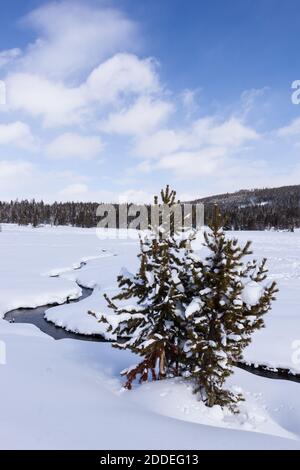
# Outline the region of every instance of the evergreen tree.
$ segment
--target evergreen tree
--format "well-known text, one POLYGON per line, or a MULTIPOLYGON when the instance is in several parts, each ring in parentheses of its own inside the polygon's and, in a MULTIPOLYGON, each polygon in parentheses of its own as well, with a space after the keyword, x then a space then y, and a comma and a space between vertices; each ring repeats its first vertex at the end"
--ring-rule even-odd
MULTIPOLYGON (((111 299, 106 296, 107 304, 113 311, 115 315, 103 315, 99 321, 107 323, 108 329, 118 340, 112 346, 122 349, 128 349, 142 357, 142 361, 137 365, 128 369, 122 373, 127 376, 126 388, 131 389, 133 380, 140 376, 140 382, 146 381, 151 374, 153 380, 179 374, 185 337, 185 305, 187 301, 185 289, 187 282, 187 274, 183 275, 186 257, 190 250, 185 235, 179 236, 175 232, 174 216, 172 210, 176 206, 175 198, 177 194, 168 187, 161 194, 163 207, 171 208, 170 225, 164 220, 151 227, 150 234, 140 241, 140 267, 138 272, 134 275, 124 270, 118 278, 120 293, 111 299)), ((157 197, 154 204, 157 206, 157 197)))
POLYGON ((187 369, 185 373, 195 384, 195 392, 200 394, 204 402, 210 407, 215 405, 228 406, 232 411, 236 411, 236 404, 243 396, 224 389, 225 380, 232 374, 232 368, 242 357, 243 350, 251 341, 252 333, 264 326, 263 316, 268 312, 277 289, 274 281, 269 287, 261 284, 267 278, 266 259, 258 266, 255 260, 244 263, 244 258, 252 253, 250 249, 250 242, 241 248, 236 239, 227 239, 222 227, 223 223, 217 206, 215 206, 209 232, 205 233, 205 246, 208 254, 204 260, 196 261, 192 259, 191 264, 193 268, 196 295, 186 310, 188 337, 184 349, 186 356, 187 369))

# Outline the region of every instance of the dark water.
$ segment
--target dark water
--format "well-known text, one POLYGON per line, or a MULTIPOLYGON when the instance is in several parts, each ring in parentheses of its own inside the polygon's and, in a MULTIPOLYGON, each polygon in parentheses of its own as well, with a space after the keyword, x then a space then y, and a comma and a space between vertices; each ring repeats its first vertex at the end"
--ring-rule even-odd
POLYGON ((300 374, 290 374, 288 369, 276 368, 276 371, 269 370, 267 366, 261 365, 256 366, 253 364, 246 364, 241 362, 236 365, 240 368, 255 375, 261 376, 267 378, 281 380, 286 380, 295 382, 300 383, 300 374))
MULTIPOLYGON (((11 311, 6 314, 4 318, 9 322, 33 324, 45 333, 57 340, 67 338, 91 341, 103 341, 102 337, 98 335, 85 335, 69 332, 62 328, 56 326, 52 323, 47 321, 44 317, 45 311, 60 304, 54 304, 46 305, 35 308, 22 308, 11 311)), ((76 303, 92 295, 93 289, 91 289, 80 286, 82 290, 82 296, 77 299, 68 301, 69 304, 76 303)))

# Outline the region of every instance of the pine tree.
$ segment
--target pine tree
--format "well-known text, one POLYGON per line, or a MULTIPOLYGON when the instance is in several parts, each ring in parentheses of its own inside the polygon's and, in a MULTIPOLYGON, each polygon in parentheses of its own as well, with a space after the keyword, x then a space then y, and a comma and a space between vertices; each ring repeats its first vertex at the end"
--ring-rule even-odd
POLYGON ((209 232, 205 232, 205 241, 204 245, 208 253, 204 260, 196 262, 192 259, 196 296, 187 307, 186 314, 188 322, 188 338, 184 349, 186 356, 187 370, 185 374, 195 383, 195 393, 199 393, 207 406, 211 407, 215 405, 227 406, 233 411, 237 411, 236 403, 244 398, 240 395, 224 389, 225 380, 233 373, 233 367, 242 357, 243 350, 251 341, 251 334, 264 326, 264 315, 270 310, 277 288, 274 282, 268 286, 260 284, 267 278, 266 259, 259 266, 255 260, 244 263, 244 258, 252 253, 250 249, 250 242, 241 248, 236 239, 227 239, 222 228, 223 223, 218 207, 215 206, 209 232))
MULTIPOLYGON (((138 272, 134 275, 124 270, 118 278, 120 293, 111 299, 105 295, 109 307, 113 310, 114 315, 102 315, 99 321, 107 324, 108 329, 117 339, 113 346, 122 349, 127 349, 142 357, 142 361, 137 365, 125 370, 122 374, 127 376, 126 388, 131 389, 133 381, 139 376, 141 382, 146 381, 151 376, 153 380, 165 378, 166 376, 179 374, 186 331, 184 327, 186 322, 184 314, 186 302, 185 286, 188 282, 187 275, 184 271, 185 259, 190 250, 185 235, 179 236, 176 232, 173 212, 171 210, 170 225, 164 220, 151 227, 150 234, 140 241, 140 267, 138 272), (133 303, 127 304, 130 299, 133 303)), ((172 210, 175 206, 176 193, 167 186, 166 190, 161 192, 162 205, 172 210)), ((155 197, 155 207, 159 203, 155 197)))

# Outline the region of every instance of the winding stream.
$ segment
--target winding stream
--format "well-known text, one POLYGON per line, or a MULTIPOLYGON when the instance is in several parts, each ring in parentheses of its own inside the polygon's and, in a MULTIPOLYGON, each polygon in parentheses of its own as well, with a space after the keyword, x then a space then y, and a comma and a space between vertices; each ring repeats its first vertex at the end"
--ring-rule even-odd
MULTIPOLYGON (((82 286, 77 281, 77 285, 81 288, 82 292, 81 296, 79 298, 71 300, 67 298, 66 302, 60 303, 54 303, 41 306, 34 308, 19 308, 8 312, 4 315, 4 319, 11 323, 20 323, 33 324, 43 332, 56 340, 69 338, 70 339, 76 339, 88 341, 96 341, 103 342, 105 341, 101 335, 86 335, 78 333, 70 332, 63 328, 57 326, 53 323, 46 320, 45 317, 45 311, 52 308, 60 305, 76 303, 81 301, 88 297, 93 293, 93 289, 82 286)), ((81 269, 88 264, 86 261, 82 261, 72 271, 76 271, 81 269)), ((61 274, 53 274, 49 277, 60 277, 61 274)), ((102 253, 106 253, 108 251, 102 248, 102 253)))
MULTIPOLYGON (((63 304, 54 303, 34 308, 21 308, 10 311, 4 316, 4 319, 11 323, 26 323, 32 324, 39 328, 43 332, 57 340, 67 338, 91 341, 104 341, 100 335, 86 335, 70 332, 46 320, 44 316, 46 310, 63 304)), ((82 286, 78 286, 82 289, 82 294, 78 299, 68 300, 64 304, 70 304, 79 302, 88 297, 92 294, 93 290, 82 286)))
MULTIPOLYGON (((47 321, 44 316, 47 309, 61 305, 56 303, 38 307, 36 308, 21 308, 8 312, 4 317, 6 321, 17 323, 29 323, 35 325, 43 332, 47 334, 56 340, 64 339, 66 338, 88 341, 107 342, 101 335, 85 335, 77 333, 69 332, 63 328, 57 326, 52 323, 47 321)), ((300 383, 300 374, 291 374, 288 369, 280 368, 273 370, 264 365, 259 365, 250 363, 239 362, 236 366, 250 373, 267 378, 278 380, 286 380, 300 383)), ((79 302, 92 294, 93 289, 87 288, 80 286, 82 290, 82 294, 80 298, 65 302, 66 303, 74 303, 79 302)))
MULTIPOLYGON (((85 335, 78 333, 69 332, 63 328, 59 327, 45 319, 45 311, 53 307, 63 304, 54 303, 34 308, 21 308, 10 311, 4 315, 4 319, 11 323, 25 323, 33 324, 46 334, 57 340, 68 338, 73 339, 88 341, 107 342, 101 335, 85 335)), ((242 362, 238 362, 236 366, 250 373, 267 378, 278 380, 286 380, 300 383, 300 374, 293 374, 287 369, 281 368, 271 369, 265 365, 242 362)), ((78 284, 82 291, 82 295, 77 299, 71 300, 67 300, 64 304, 68 304, 80 302, 91 295, 94 289, 84 287, 78 284)), ((76 270, 80 269, 88 263, 82 261, 79 266, 74 269, 76 270)), ((56 275, 52 277, 60 277, 56 275)))

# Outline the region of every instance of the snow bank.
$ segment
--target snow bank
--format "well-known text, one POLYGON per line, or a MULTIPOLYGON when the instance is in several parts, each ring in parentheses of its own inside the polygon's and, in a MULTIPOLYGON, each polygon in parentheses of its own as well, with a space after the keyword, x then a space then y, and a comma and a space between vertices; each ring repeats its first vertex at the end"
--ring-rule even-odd
POLYGON ((115 350, 107 343, 98 343, 69 340, 56 341, 42 334, 32 334, 34 328, 26 325, 13 325, 0 320, 0 339, 6 343, 7 364, 0 367, 0 390, 5 399, 0 401, 0 449, 205 449, 300 449, 300 407, 298 397, 299 385, 282 381, 271 381, 238 370, 231 380, 231 385, 241 384, 247 399, 240 416, 227 415, 217 407, 209 410, 200 404, 187 385, 180 382, 165 381, 137 386, 130 392, 122 392, 119 372, 135 359, 127 352, 115 350))

